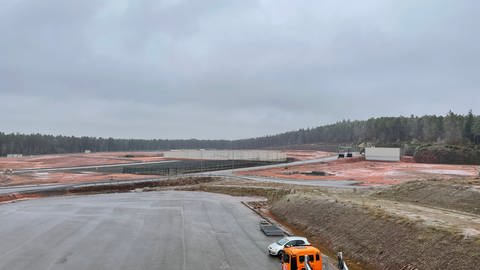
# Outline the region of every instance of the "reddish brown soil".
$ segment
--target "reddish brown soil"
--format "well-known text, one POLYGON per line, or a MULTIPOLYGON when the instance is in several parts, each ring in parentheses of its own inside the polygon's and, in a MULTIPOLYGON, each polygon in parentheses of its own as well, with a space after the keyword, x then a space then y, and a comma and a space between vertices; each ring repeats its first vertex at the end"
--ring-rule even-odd
POLYGON ((29 156, 18 158, 6 158, 4 157, 0 158, 0 170, 10 169, 48 168, 69 167, 77 166, 103 165, 140 162, 159 161, 164 160, 162 152, 105 152, 103 153, 77 154, 45 155, 29 156))
MULTIPOLYGON (((72 154, 44 155, 26 156, 19 158, 10 158, 0 157, 0 170, 11 169, 49 168, 70 167, 78 166, 101 165, 142 162, 149 162, 165 160, 162 152, 101 152, 99 153, 82 154, 84 153, 72 154)), ((332 153, 319 151, 297 150, 286 151, 287 157, 299 160, 316 159, 332 155, 332 153)))
POLYGON ((29 156, 18 158, 0 158, 0 180, 0 186, 10 186, 15 185, 38 184, 73 183, 114 180, 146 179, 146 176, 126 174, 114 174, 90 172, 37 172, 21 174, 17 174, 1 173, 3 171, 10 169, 16 170, 20 169, 41 168, 57 168, 96 165, 125 164, 130 163, 160 161, 164 160, 162 152, 104 152, 100 153, 78 154, 47 155, 29 156))
MULTIPOLYGON (((90 172, 39 172, 20 174, 10 174, 1 172, 10 169, 16 170, 23 169, 46 168, 56 168, 82 166, 97 165, 106 165, 128 163, 160 161, 165 160, 162 152, 103 152, 85 154, 81 153, 75 154, 43 155, 31 156, 27 156, 19 158, 0 158, 0 179, 0 186, 11 186, 16 185, 39 184, 74 183, 113 180, 128 180, 149 178, 148 176, 125 174, 114 174, 90 172)), ((301 160, 324 157, 332 154, 331 153, 316 151, 287 151, 289 157, 301 160)))
POLYGON ((462 165, 422 164, 409 162, 379 162, 343 159, 331 162, 310 164, 308 165, 285 167, 265 170, 255 170, 239 172, 239 174, 272 177, 277 178, 301 180, 353 180, 361 182, 361 185, 378 185, 395 184, 413 180, 421 180, 434 178, 441 179, 450 179, 461 176, 478 176, 478 166, 462 165), (324 172, 331 175, 322 176, 310 175, 303 174, 313 171, 324 172))
POLYGON ((8 175, 0 174, 0 186, 28 185, 29 184, 45 184, 68 183, 75 183, 90 182, 112 180, 130 180, 152 178, 144 175, 126 174, 113 174, 90 172, 77 173, 69 172, 41 172, 39 173, 34 173, 20 174, 8 175))

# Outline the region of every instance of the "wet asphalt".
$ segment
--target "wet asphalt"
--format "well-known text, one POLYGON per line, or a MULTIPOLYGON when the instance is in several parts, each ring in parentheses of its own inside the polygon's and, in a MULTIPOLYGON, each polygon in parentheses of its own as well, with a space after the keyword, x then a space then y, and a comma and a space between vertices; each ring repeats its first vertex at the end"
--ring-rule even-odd
POLYGON ((73 270, 80 269, 163 269, 167 270, 186 269, 204 270, 223 269, 281 269, 280 261, 267 255, 265 249, 268 244, 279 239, 264 236, 258 228, 259 217, 240 203, 240 199, 224 195, 196 192, 165 191, 167 192, 140 192, 60 197, 52 197, 0 205, 0 269, 69 269, 73 270))

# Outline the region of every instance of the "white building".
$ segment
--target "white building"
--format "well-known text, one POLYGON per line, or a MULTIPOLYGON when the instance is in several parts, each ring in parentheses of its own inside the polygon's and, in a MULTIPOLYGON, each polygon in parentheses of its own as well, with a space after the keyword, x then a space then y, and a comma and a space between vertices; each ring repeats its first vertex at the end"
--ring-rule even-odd
POLYGON ((270 150, 204 150, 202 149, 198 150, 190 149, 185 150, 173 150, 164 152, 164 157, 168 158, 183 159, 192 159, 215 160, 247 160, 270 161, 286 161, 287 157, 286 153, 280 151, 270 150))
POLYGON ((375 161, 400 161, 400 148, 394 148, 372 147, 367 147, 369 148, 365 148, 365 158, 366 160, 375 161))

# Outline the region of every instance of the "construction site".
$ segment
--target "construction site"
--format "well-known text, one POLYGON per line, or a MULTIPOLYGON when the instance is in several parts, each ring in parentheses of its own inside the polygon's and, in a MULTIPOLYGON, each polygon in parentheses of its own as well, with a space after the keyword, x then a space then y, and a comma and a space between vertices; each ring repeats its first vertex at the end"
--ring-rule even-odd
POLYGON ((217 244, 204 246, 222 257, 195 269, 249 269, 253 265, 262 265, 261 269, 279 269, 281 262, 264 254, 266 245, 277 238, 260 233, 256 228, 262 219, 282 228, 281 234, 305 236, 324 256, 322 269, 339 269, 336 262, 337 252, 343 252, 348 269, 471 269, 480 259, 480 167, 472 165, 418 164, 407 157, 393 157, 399 161, 369 160, 370 156, 357 153, 342 156, 338 153, 303 150, 274 151, 256 150, 178 150, 167 152, 114 152, 12 157, 0 158, 0 214, 3 222, 1 233, 3 239, 0 251, 2 269, 31 269, 31 263, 54 265, 53 269, 77 269, 81 256, 95 256, 89 263, 89 269, 111 268, 136 263, 148 267, 175 263, 170 269, 192 269, 203 255, 192 246, 202 245, 195 240, 207 230, 212 232, 210 240, 217 244), (139 250, 146 240, 154 250, 142 253, 145 257, 119 262, 96 256, 82 245, 99 244, 95 239, 101 236, 105 240, 97 247, 99 252, 128 258, 133 250, 139 250), (140 228, 137 223, 123 223, 130 219, 138 220, 150 225, 140 228), (244 234, 247 242, 237 242, 239 230, 244 234), (118 221, 110 215, 118 211, 124 213, 118 221), (12 238, 22 227, 23 237, 12 238), (239 244, 242 249, 241 258, 235 250, 239 244), (28 253, 31 260, 17 260, 28 253), (164 240, 169 245, 168 251, 162 248, 164 240), (159 232, 150 237, 144 234, 152 231, 159 232), (42 225, 33 227, 28 225, 31 221, 42 225), (193 207, 193 200, 203 206, 193 207), (209 218, 203 221, 199 220, 200 215, 209 218), (45 245, 37 246, 40 240, 45 241, 45 245), (130 193, 119 196, 111 193, 130 193), (155 253, 163 254, 157 259, 155 253), (141 202, 147 202, 147 209, 141 202))
POLYGON ((480 270, 480 116, 479 112, 480 58, 480 1, 463 0, 449 1, 280 1, 104 0, 100 1, 0 0, 0 270, 417 270, 480 270))

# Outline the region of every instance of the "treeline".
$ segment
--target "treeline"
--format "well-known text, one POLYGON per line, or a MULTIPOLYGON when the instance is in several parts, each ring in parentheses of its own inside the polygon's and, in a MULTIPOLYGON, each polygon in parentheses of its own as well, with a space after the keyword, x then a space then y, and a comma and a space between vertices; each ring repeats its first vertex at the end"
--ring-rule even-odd
POLYGON ((28 155, 36 154, 67 153, 82 152, 89 149, 94 152, 109 151, 128 151, 143 150, 148 151, 173 149, 204 148, 226 149, 233 148, 240 149, 278 147, 296 145, 322 143, 353 143, 368 142, 378 145, 392 145, 406 143, 429 143, 464 144, 480 144, 480 116, 472 114, 471 110, 468 114, 462 115, 451 112, 444 116, 427 115, 423 116, 397 117, 388 117, 372 118, 365 121, 353 121, 345 120, 334 124, 288 132, 269 136, 231 141, 227 140, 167 140, 159 139, 149 140, 62 136, 58 136, 35 134, 10 134, 0 133, 0 156, 12 153, 28 155))
POLYGON ((6 134, 0 132, 0 155, 15 154, 31 155, 59 153, 74 153, 83 152, 87 150, 94 152, 123 151, 133 151, 140 150, 149 151, 175 149, 204 148, 227 148, 227 145, 231 145, 230 141, 222 140, 198 140, 194 139, 184 140, 160 140, 156 139, 152 140, 103 138, 89 137, 58 136, 35 134, 26 135, 24 134, 6 134))
POLYGON ((241 140, 235 142, 236 146, 250 148, 321 143, 354 143, 369 142, 378 145, 400 145, 403 143, 435 143, 458 144, 480 144, 480 116, 476 116, 471 111, 466 115, 461 115, 450 112, 445 116, 427 115, 423 116, 397 117, 388 117, 372 118, 365 121, 353 121, 345 120, 334 124, 288 132, 271 136, 241 140))

